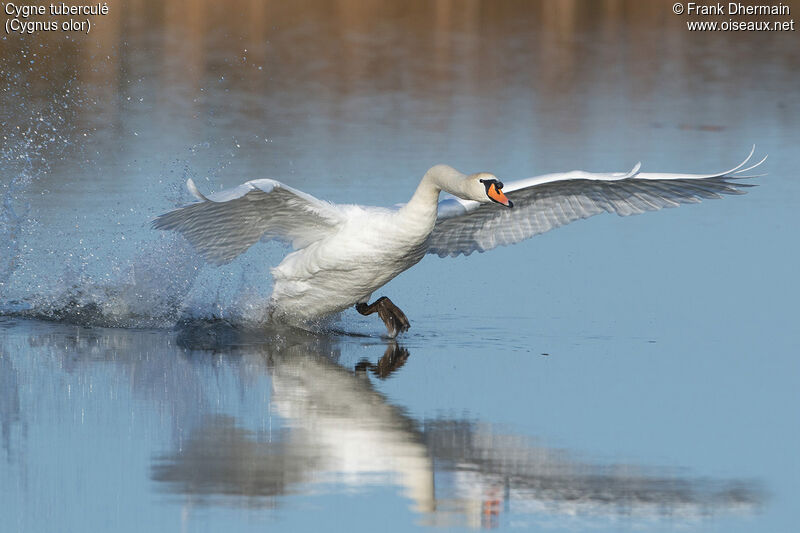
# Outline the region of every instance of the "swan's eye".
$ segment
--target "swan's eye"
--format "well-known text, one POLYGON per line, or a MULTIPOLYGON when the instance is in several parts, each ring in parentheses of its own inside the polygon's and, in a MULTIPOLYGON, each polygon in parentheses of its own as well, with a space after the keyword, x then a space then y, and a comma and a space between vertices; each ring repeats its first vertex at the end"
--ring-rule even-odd
POLYGON ((498 188, 502 188, 502 183, 497 180, 493 179, 489 179, 485 180, 484 179, 480 179, 479 181, 484 184, 487 194, 491 189, 492 187, 497 186, 498 188))

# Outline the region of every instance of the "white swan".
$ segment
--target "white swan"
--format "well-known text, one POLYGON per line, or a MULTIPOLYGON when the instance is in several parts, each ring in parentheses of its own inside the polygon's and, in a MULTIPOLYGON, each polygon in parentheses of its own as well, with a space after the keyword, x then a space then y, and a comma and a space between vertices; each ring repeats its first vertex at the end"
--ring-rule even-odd
POLYGON ((385 296, 368 305, 372 293, 432 252, 442 257, 481 252, 503 245, 512 244, 570 222, 604 212, 626 216, 730 194, 741 194, 744 184, 732 182, 763 162, 766 158, 745 169, 753 154, 755 146, 746 160, 726 172, 708 175, 639 173, 639 163, 629 173, 592 173, 580 171, 545 175, 509 183, 506 187, 491 173, 466 175, 447 165, 436 165, 426 172, 410 201, 393 209, 329 203, 270 179, 254 180, 207 197, 189 179, 186 186, 201 201, 161 215, 152 222, 155 228, 181 232, 207 261, 217 264, 228 263, 263 237, 284 240, 295 248, 272 272, 275 282, 271 299, 272 315, 303 321, 339 312, 354 305, 360 314, 378 313, 392 338, 410 327, 406 316, 385 296), (441 190, 455 196, 439 201, 441 190))

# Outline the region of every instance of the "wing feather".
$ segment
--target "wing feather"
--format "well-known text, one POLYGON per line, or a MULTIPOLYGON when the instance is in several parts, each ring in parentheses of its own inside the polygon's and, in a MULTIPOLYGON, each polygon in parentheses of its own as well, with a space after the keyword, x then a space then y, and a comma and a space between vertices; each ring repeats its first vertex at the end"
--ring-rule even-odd
POLYGON ((262 237, 278 239, 292 244, 294 248, 302 248, 336 230, 343 221, 343 215, 335 206, 273 180, 263 179, 247 182, 237 187, 206 196, 200 193, 192 180, 187 180, 187 187, 200 201, 160 215, 151 223, 155 229, 179 231, 207 261, 216 264, 227 263, 245 251, 262 237))
POLYGON ((744 188, 754 186, 736 181, 752 177, 743 174, 761 165, 767 157, 744 169, 754 153, 754 148, 742 163, 725 172, 705 175, 689 174, 639 173, 640 163, 627 173, 593 173, 578 171, 540 176, 508 183, 503 190, 514 203, 512 210, 495 204, 484 204, 450 197, 440 201, 437 222, 430 239, 429 251, 442 257, 481 252, 503 245, 512 244, 580 219, 587 218, 605 212, 626 216, 673 207, 688 203, 697 203, 704 199, 717 199, 729 194, 744 194, 744 188))

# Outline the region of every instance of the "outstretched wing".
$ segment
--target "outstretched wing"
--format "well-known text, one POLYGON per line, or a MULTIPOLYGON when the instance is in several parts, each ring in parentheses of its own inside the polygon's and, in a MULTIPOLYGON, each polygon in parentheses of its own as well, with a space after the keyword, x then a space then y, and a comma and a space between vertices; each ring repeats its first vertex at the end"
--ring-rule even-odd
POLYGON ((182 233, 206 260, 215 264, 227 263, 245 251, 262 237, 273 238, 288 242, 296 248, 302 248, 336 230, 343 220, 342 215, 334 205, 270 179, 264 179, 249 181, 237 187, 207 196, 201 194, 191 179, 187 181, 188 190, 201 201, 163 214, 151 223, 155 229, 172 230, 182 233))
POLYGON ((545 175, 509 183, 502 190, 515 205, 511 210, 493 203, 485 204, 452 197, 440 201, 437 222, 431 236, 428 253, 434 253, 442 257, 486 251, 502 245, 512 244, 580 219, 607 212, 625 216, 677 206, 684 203, 697 203, 703 199, 720 198, 722 194, 744 194, 741 188, 753 186, 732 181, 738 179, 755 177, 744 173, 760 165, 766 158, 747 168, 743 168, 752 157, 754 149, 740 165, 725 172, 710 175, 682 174, 640 173, 638 163, 629 173, 592 173, 580 171, 545 175))

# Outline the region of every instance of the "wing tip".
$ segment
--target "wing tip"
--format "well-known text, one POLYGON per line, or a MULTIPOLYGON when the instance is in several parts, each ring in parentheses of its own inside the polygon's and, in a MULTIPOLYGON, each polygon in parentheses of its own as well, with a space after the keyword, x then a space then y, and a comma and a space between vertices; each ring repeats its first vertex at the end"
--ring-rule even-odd
POLYGON ((744 168, 747 163, 751 161, 755 152, 756 148, 756 144, 753 144, 749 153, 745 159, 741 163, 735 167, 719 175, 721 177, 726 176, 730 176, 732 177, 736 174, 741 174, 748 171, 758 167, 765 162, 768 157, 768 153, 760 160, 756 163, 748 167, 744 168))
MULTIPOLYGON (((763 158, 756 163, 746 168, 740 169, 734 172, 734 174, 741 174, 747 172, 756 168, 763 164, 769 156, 767 153, 763 158)), ((757 177, 762 176, 767 174, 762 174, 758 176, 739 176, 743 178, 750 177, 757 177)))
POLYGON ((194 182, 190 177, 186 183, 187 188, 191 194, 201 201, 209 201, 208 198, 201 193, 194 182))

